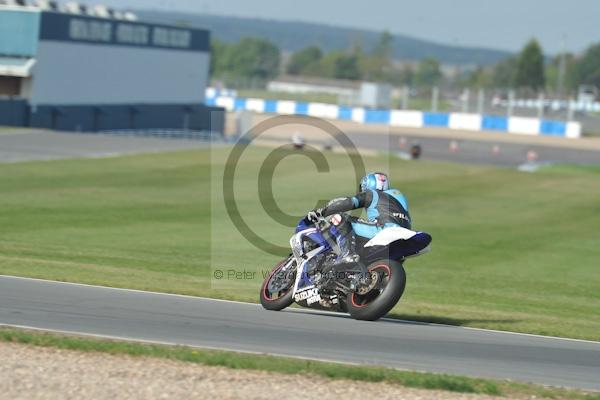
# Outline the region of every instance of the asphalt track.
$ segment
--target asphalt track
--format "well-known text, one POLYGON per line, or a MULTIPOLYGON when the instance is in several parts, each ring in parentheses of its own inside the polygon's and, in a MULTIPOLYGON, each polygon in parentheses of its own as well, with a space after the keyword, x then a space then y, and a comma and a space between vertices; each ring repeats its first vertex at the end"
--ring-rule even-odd
MULTIPOLYGON (((430 160, 509 167, 517 167, 526 161, 528 152, 532 150, 537 153, 539 162, 546 163, 591 164, 600 165, 600 150, 547 146, 537 144, 492 142, 473 139, 463 139, 455 140, 450 138, 412 133, 409 129, 402 136, 350 130, 346 133, 356 147, 384 152, 405 152, 414 144, 421 144, 423 151, 422 159, 430 160), (459 147, 455 152, 449 151, 449 145, 454 140, 459 147), (406 140, 403 148, 399 145, 400 136, 406 140), (498 151, 495 155, 492 150, 494 146, 498 146, 498 151)), ((14 133, 0 133, 0 162, 15 162, 72 158, 86 158, 120 156, 139 153, 149 153, 190 149, 206 148, 208 142, 186 139, 168 139, 97 134, 70 133, 46 131, 14 133)), ((269 137, 280 143, 289 143, 291 136, 286 134, 269 137)), ((309 141, 307 143, 318 146, 325 144, 325 141, 309 141)))
MULTIPOLYGON (((600 140, 591 138, 571 139, 533 135, 521 135, 487 131, 479 132, 434 128, 403 128, 372 124, 360 124, 348 121, 334 121, 333 124, 346 135, 357 148, 374 150, 387 153, 407 152, 413 144, 419 144, 422 148, 422 158, 428 160, 508 167, 517 167, 526 162, 530 151, 536 152, 538 163, 548 163, 594 165, 600 165, 600 140), (453 151, 449 150, 452 142, 455 146, 453 151)), ((301 134, 309 145, 320 147, 327 143, 339 147, 326 124, 313 126, 307 123, 303 117, 291 116, 254 115, 252 122, 258 126, 265 122, 276 125, 260 135, 260 139, 289 143, 295 134, 301 134)))
POLYGON ((0 324, 164 343, 273 354, 350 363, 381 365, 396 368, 535 382, 542 384, 600 390, 600 342, 591 342, 385 319, 377 322, 356 321, 342 314, 289 309, 281 312, 265 311, 260 305, 192 297, 0 276, 0 324))
MULTIPOLYGON (((535 162, 545 164, 600 165, 600 151, 593 149, 582 149, 526 143, 510 143, 497 141, 470 139, 457 139, 412 133, 408 131, 402 135, 390 135, 371 132, 350 131, 345 133, 356 148, 373 150, 383 153, 395 154, 408 156, 411 146, 420 144, 422 151, 421 159, 427 160, 480 165, 488 165, 504 167, 518 167, 528 161, 528 153, 532 151, 536 154, 535 162), (399 144, 401 139, 405 140, 403 144, 399 144), (450 149, 452 142, 455 148, 450 149)), ((291 143, 291 137, 283 134, 267 135, 267 139, 275 143, 291 143)), ((333 142, 321 139, 306 140, 307 144, 319 149, 333 142)))
POLYGON ((149 153, 190 149, 206 147, 206 142, 188 139, 169 139, 146 137, 120 136, 101 134, 70 133, 49 131, 26 131, 12 132, 8 131, 0 133, 0 162, 19 162, 39 160, 49 160, 73 158, 88 158, 117 156, 140 153, 149 153))
POLYGON ((588 150, 524 143, 508 143, 477 140, 453 139, 413 134, 408 130, 407 133, 401 136, 395 135, 367 134, 359 132, 347 132, 348 136, 357 147, 366 147, 377 150, 394 152, 403 151, 408 151, 412 145, 420 145, 422 149, 422 159, 470 164, 491 165, 506 167, 515 167, 526 162, 528 153, 532 151, 536 153, 537 157, 536 161, 542 163, 576 164, 583 165, 600 165, 600 151, 594 150, 588 150), (402 136, 406 141, 402 149, 399 140, 402 136), (453 141, 456 147, 451 151, 449 146, 453 141))

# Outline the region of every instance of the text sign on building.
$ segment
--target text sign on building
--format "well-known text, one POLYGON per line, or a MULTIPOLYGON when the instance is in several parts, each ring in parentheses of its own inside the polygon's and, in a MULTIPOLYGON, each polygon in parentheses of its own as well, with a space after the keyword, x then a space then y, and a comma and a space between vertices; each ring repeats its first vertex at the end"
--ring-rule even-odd
POLYGON ((196 29, 187 29, 135 22, 117 21, 85 16, 77 16, 55 13, 44 13, 40 33, 40 40, 52 40, 86 42, 90 43, 167 48, 184 50, 209 51, 209 35, 207 31, 196 29))
POLYGON ((69 38, 76 40, 101 41, 102 42, 111 42, 112 34, 112 24, 109 22, 103 22, 91 20, 75 19, 71 19, 69 26, 69 38))

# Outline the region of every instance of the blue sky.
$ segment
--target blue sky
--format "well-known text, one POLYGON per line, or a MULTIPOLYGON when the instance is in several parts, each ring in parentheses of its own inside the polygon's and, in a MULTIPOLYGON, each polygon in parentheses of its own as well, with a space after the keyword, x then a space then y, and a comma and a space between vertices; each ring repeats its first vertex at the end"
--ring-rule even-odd
MULTIPOLYGON (((378 30, 387 28, 393 32, 444 43, 466 46, 479 46, 516 51, 531 37, 537 37, 546 51, 552 54, 561 50, 563 40, 568 51, 579 52, 594 42, 600 42, 600 27, 597 21, 600 14, 600 0, 395 0, 301 0, 106 0, 102 3, 118 8, 129 7, 133 8, 166 9, 174 11, 268 18, 283 20, 296 20, 378 30)), ((83 3, 94 4, 99 1, 82 0, 83 3)))

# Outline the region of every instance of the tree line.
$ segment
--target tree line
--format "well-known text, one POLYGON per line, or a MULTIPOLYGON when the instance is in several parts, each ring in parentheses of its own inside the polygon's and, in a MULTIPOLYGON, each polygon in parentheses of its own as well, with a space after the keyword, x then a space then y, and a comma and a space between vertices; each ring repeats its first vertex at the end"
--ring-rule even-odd
POLYGON ((462 85, 467 87, 494 88, 521 88, 539 91, 561 92, 565 93, 574 91, 581 85, 592 85, 600 88, 600 43, 592 45, 582 54, 578 56, 571 53, 564 53, 551 57, 545 57, 542 48, 537 40, 531 39, 517 55, 507 58, 490 67, 485 68, 479 67, 463 79, 462 85))
POLYGON ((424 58, 415 69, 407 65, 399 67, 392 62, 392 46, 393 36, 385 30, 381 36, 377 44, 371 51, 367 52, 357 43, 346 51, 337 50, 325 53, 317 46, 310 46, 293 53, 285 65, 281 68, 281 50, 268 40, 259 38, 245 38, 236 43, 226 43, 215 40, 212 41, 211 73, 213 77, 222 78, 260 79, 265 80, 274 78, 282 72, 292 75, 339 79, 381 81, 399 85, 407 84, 421 86, 432 86, 439 83, 442 78, 439 61, 432 57, 424 58))
POLYGON ((508 57, 491 66, 480 66, 465 72, 459 72, 450 78, 442 74, 440 64, 435 57, 426 57, 415 65, 395 62, 392 58, 393 36, 384 30, 375 46, 367 52, 357 42, 350 49, 325 52, 318 46, 308 46, 293 53, 283 66, 280 49, 268 40, 257 38, 245 38, 235 44, 212 40, 211 72, 214 78, 232 78, 269 80, 283 73, 291 75, 352 80, 363 80, 387 82, 397 86, 404 85, 425 88, 440 85, 452 87, 488 88, 511 88, 554 91, 572 91, 582 84, 593 85, 600 88, 600 43, 590 46, 582 55, 560 54, 553 57, 545 57, 538 40, 531 39, 518 54, 508 57))

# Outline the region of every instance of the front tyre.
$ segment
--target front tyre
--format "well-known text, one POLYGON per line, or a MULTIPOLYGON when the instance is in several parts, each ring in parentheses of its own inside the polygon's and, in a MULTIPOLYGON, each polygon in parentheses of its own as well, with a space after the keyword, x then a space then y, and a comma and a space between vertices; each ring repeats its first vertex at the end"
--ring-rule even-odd
POLYGON ((354 292, 348 293, 346 303, 349 314, 354 318, 358 320, 365 320, 374 321, 384 316, 394 307, 401 297, 404 291, 406 283, 406 275, 402 264, 391 260, 381 260, 373 263, 368 266, 369 272, 378 274, 378 284, 374 289, 364 295, 360 295, 354 292))
POLYGON ((292 255, 277 264, 264 281, 261 287, 260 294, 260 301, 262 306, 268 310, 279 311, 289 306, 293 303, 293 288, 296 274, 295 265, 292 255))

